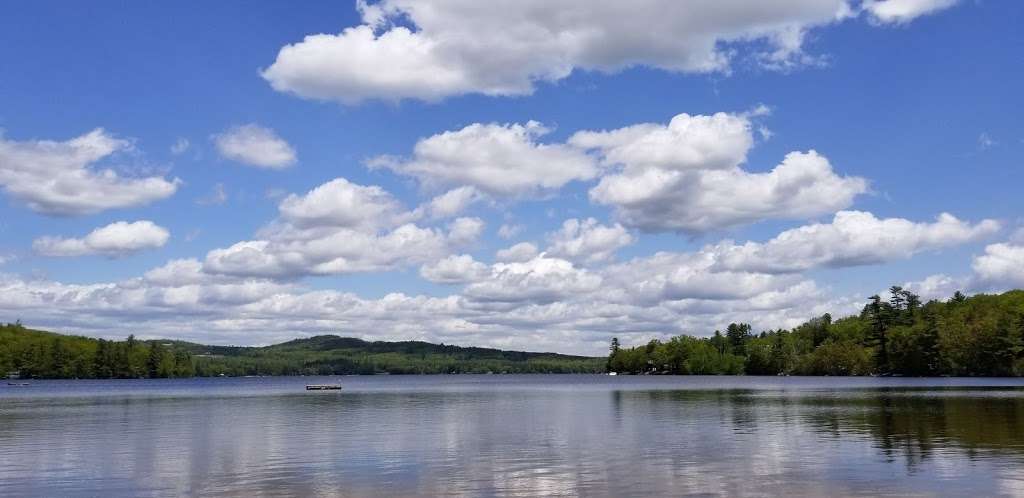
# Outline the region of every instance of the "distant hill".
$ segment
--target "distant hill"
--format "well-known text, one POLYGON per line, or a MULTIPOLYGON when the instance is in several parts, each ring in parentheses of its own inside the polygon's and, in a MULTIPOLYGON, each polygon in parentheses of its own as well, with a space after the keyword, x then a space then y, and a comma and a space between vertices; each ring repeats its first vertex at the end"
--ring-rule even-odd
POLYGON ((0 325, 0 373, 18 371, 23 378, 116 378, 268 375, 405 374, 482 373, 598 373, 604 371, 606 359, 548 353, 525 352, 473 347, 463 347, 417 341, 386 342, 328 335, 299 339, 264 347, 216 346, 169 340, 141 341, 131 338, 121 341, 109 341, 29 329, 17 324, 0 325))

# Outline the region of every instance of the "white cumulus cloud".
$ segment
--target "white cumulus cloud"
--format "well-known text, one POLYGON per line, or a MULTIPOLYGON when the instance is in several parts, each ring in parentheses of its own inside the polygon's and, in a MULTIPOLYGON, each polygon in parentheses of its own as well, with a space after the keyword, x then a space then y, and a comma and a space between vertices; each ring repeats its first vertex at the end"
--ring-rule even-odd
POLYGON ((449 131, 420 140, 415 146, 412 157, 406 159, 384 156, 375 158, 369 162, 371 167, 385 167, 399 173, 416 177, 428 185, 472 186, 481 191, 495 196, 512 197, 537 194, 552 191, 574 180, 590 180, 598 174, 598 169, 592 158, 577 148, 563 144, 545 144, 537 140, 550 130, 534 120, 524 124, 473 124, 456 131, 449 131))
POLYGON ((785 231, 765 243, 751 242, 737 245, 727 241, 704 250, 715 255, 719 268, 773 273, 802 271, 817 267, 842 267, 873 264, 910 257, 920 252, 963 244, 994 234, 1001 228, 996 220, 984 220, 973 225, 946 213, 941 213, 933 223, 919 223, 901 218, 878 219, 872 213, 857 211, 841 211, 835 215, 831 222, 812 224, 785 231))
POLYGON ((548 303, 597 290, 601 284, 601 277, 586 270, 575 268, 571 262, 561 259, 548 257, 542 253, 530 260, 521 262, 497 263, 491 266, 491 275, 487 278, 473 283, 466 287, 465 295, 471 299, 489 302, 523 302, 548 303))
POLYGON ((471 205, 481 199, 481 195, 473 186, 464 186, 452 189, 442 194, 436 196, 426 203, 420 206, 415 212, 417 217, 424 216, 428 218, 437 219, 446 218, 457 215, 465 210, 471 205))
POLYGON ((635 238, 620 224, 609 226, 599 224, 595 218, 589 218, 584 220, 570 219, 564 222, 561 229, 549 235, 550 245, 546 252, 551 255, 586 264, 591 264, 606 261, 612 258, 617 250, 633 243, 635 238))
POLYGON ((738 167, 688 171, 658 167, 626 167, 621 172, 605 176, 590 192, 591 200, 614 207, 616 216, 623 224, 649 231, 671 230, 688 233, 701 233, 733 227, 768 219, 801 219, 837 211, 849 206, 857 195, 867 191, 867 181, 861 178, 838 176, 825 157, 812 150, 807 152, 791 152, 769 173, 751 173, 738 167))
POLYGON ((209 251, 203 263, 204 272, 241 277, 287 279, 313 275, 326 275, 387 270, 430 263, 446 257, 455 249, 473 243, 483 230, 484 222, 476 217, 462 217, 451 220, 446 229, 420 226, 412 222, 417 217, 416 213, 408 211, 389 193, 378 186, 359 185, 339 177, 300 195, 290 194, 279 203, 279 217, 259 232, 256 238, 209 251))
POLYGON ((252 123, 234 127, 212 137, 219 153, 226 158, 241 163, 261 168, 272 169, 282 169, 295 165, 297 158, 294 148, 272 130, 252 123))
POLYGON ((957 4, 959 0, 866 0, 863 7, 871 16, 874 20, 884 23, 891 23, 900 24, 909 22, 918 17, 949 8, 957 4))
POLYGON ((483 4, 470 0, 384 0, 373 3, 358 1, 363 23, 334 34, 315 34, 281 48, 274 62, 261 73, 276 90, 314 99, 331 100, 350 104, 369 99, 396 100, 409 98, 433 101, 470 92, 494 96, 531 94, 537 82, 553 82, 565 78, 576 69, 612 72, 635 66, 647 66, 667 71, 691 73, 729 72, 733 58, 743 55, 772 67, 789 67, 815 60, 802 50, 806 31, 852 15, 852 8, 846 0, 779 0, 754 6, 747 0, 688 1, 644 0, 638 3, 609 0, 527 0, 483 4))
POLYGON ((165 245, 170 236, 169 231, 148 220, 131 222, 120 221, 95 229, 83 238, 66 238, 46 236, 36 239, 33 243, 34 251, 45 256, 60 257, 91 255, 102 255, 110 257, 118 257, 149 249, 159 248, 165 245))
POLYGON ((388 226, 405 217, 401 204, 389 193, 378 186, 364 186, 353 183, 344 178, 336 178, 313 189, 303 195, 290 194, 278 206, 283 218, 299 227, 323 226, 340 227, 371 227, 388 226))
POLYGON ((131 149, 131 142, 115 138, 102 129, 96 129, 86 134, 63 142, 46 140, 16 141, 7 140, 0 134, 0 186, 7 195, 26 204, 30 209, 44 214, 65 216, 94 214, 106 210, 144 205, 174 195, 180 183, 179 179, 169 180, 162 177, 126 177, 110 168, 97 168, 95 163, 118 152, 131 149))
POLYGON ((687 171, 692 170, 729 169, 745 161, 747 152, 753 145, 750 121, 746 116, 719 112, 713 115, 691 115, 684 113, 673 117, 667 125, 655 123, 644 123, 608 131, 583 131, 575 133, 569 140, 570 144, 587 149, 599 149, 605 163, 623 165, 630 170, 644 170, 650 168, 687 171))
POLYGON ((495 259, 500 262, 524 262, 533 259, 539 254, 539 250, 535 244, 527 242, 520 242, 508 248, 497 251, 495 259))
POLYGON ((420 268, 420 276, 434 283, 457 284, 462 284, 480 280, 488 274, 489 270, 486 264, 476 261, 469 255, 464 254, 460 255, 453 255, 420 268))
POLYGON ((1024 245, 1017 245, 1009 243, 998 243, 986 246, 983 254, 975 258, 972 265, 976 277, 978 286, 987 289, 1004 290, 1010 288, 1024 288, 1024 245))

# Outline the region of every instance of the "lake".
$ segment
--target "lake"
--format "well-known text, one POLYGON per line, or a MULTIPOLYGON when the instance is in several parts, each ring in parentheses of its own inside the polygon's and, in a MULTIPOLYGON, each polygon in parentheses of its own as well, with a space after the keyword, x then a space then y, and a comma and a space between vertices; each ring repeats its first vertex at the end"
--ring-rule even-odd
POLYGON ((1024 496, 1024 380, 758 377, 640 377, 588 375, 469 375, 186 379, 182 380, 32 381, 29 387, 0 386, 0 495, 7 496, 579 496, 691 495, 696 496, 849 496, 866 495, 933 496, 1024 496), (343 391, 304 391, 305 383, 341 383, 343 391))

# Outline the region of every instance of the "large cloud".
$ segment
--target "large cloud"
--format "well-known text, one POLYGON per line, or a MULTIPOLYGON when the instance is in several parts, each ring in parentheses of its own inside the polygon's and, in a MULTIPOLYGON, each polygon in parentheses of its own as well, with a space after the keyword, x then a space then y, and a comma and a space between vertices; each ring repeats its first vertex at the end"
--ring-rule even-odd
POLYGON ((17 142, 0 138, 0 187, 10 196, 25 203, 30 209, 44 214, 64 216, 94 214, 105 210, 143 205, 168 197, 175 193, 180 182, 159 177, 132 178, 123 176, 112 169, 99 169, 92 167, 97 162, 117 152, 131 149, 130 141, 113 137, 102 129, 96 129, 86 134, 63 142, 43 140, 17 142))
POLYGON ((210 251, 204 260, 204 270, 210 273, 246 277, 287 279, 311 275, 326 275, 388 270, 434 262, 447 256, 454 250, 474 242, 483 230, 483 221, 476 218, 464 217, 451 221, 445 229, 420 226, 412 222, 421 214, 405 210, 398 201, 381 187, 357 185, 341 177, 314 188, 303 195, 289 195, 279 205, 280 217, 260 231, 257 238, 210 251))
MULTIPOLYGON (((459 208, 472 201, 471 193, 482 192, 496 197, 519 198, 552 192, 572 181, 601 180, 590 191, 591 201, 613 207, 616 217, 623 225, 648 231, 676 231, 694 234, 734 227, 767 219, 800 219, 831 213, 849 206, 857 195, 867 191, 867 180, 837 175, 826 158, 814 151, 790 153, 773 171, 755 174, 741 168, 753 143, 751 117, 762 113, 698 115, 678 114, 668 124, 644 123, 613 130, 575 132, 566 143, 541 143, 536 140, 549 130, 532 120, 525 125, 473 124, 456 131, 444 132, 418 141, 411 158, 380 156, 369 161, 370 167, 384 167, 419 179, 428 186, 455 186, 459 187, 438 199, 459 208)), ((420 208, 420 215, 429 211, 430 206, 420 208)))
POLYGON ((872 264, 910 257, 919 252, 958 245, 991 235, 999 230, 1000 224, 994 220, 985 220, 973 225, 946 213, 939 215, 934 223, 918 223, 900 218, 879 219, 869 212, 845 211, 836 214, 831 222, 812 224, 785 231, 765 243, 749 242, 741 245, 725 242, 704 250, 715 255, 719 268, 773 273, 802 271, 817 267, 842 267, 872 264))
POLYGON ((667 125, 656 123, 644 123, 607 131, 583 131, 575 133, 568 142, 576 147, 599 150, 604 162, 613 165, 621 165, 630 170, 640 171, 652 168, 674 171, 731 169, 744 162, 748 151, 752 147, 751 122, 747 116, 720 112, 713 115, 691 115, 684 113, 673 117, 667 125))
POLYGON ((342 229, 304 234, 299 237, 284 234, 266 239, 240 242, 226 248, 212 250, 206 256, 204 268, 211 273, 257 277, 288 278, 309 275, 325 275, 388 270, 399 267, 420 264, 444 257, 449 251, 447 234, 437 229, 419 227, 413 224, 405 224, 383 233, 372 233, 349 229, 342 229))
POLYGON ((522 262, 496 263, 491 268, 491 275, 469 285, 465 290, 466 295, 472 299, 488 302, 527 302, 550 303, 597 290, 602 281, 600 276, 573 266, 571 262, 557 258, 548 257, 543 253, 530 260, 522 262))
POLYGON ((604 176, 590 191, 592 201, 613 207, 617 218, 626 225, 648 231, 676 231, 694 234, 723 229, 769 219, 798 219, 829 213, 849 206, 855 196, 866 191, 867 183, 862 178, 838 176, 825 157, 815 152, 792 152, 772 171, 764 173, 747 172, 742 166, 753 143, 751 115, 718 113, 710 116, 679 114, 666 125, 651 123, 639 124, 614 130, 577 132, 568 143, 597 152, 605 166, 619 168, 604 176))
POLYGON ((834 21, 851 12, 844 0, 783 0, 757 7, 744 0, 721 0, 714 2, 682 2, 671 0, 651 0, 630 3, 602 0, 581 0, 554 2, 535 0, 487 4, 471 1, 386 0, 373 4, 359 3, 364 23, 335 35, 318 34, 282 48, 273 64, 262 73, 275 89, 313 98, 353 103, 368 99, 395 100, 405 98, 435 100, 457 94, 518 95, 531 93, 536 81, 556 81, 569 75, 575 68, 614 71, 633 66, 644 65, 675 72, 726 72, 736 46, 749 42, 763 42, 767 50, 750 49, 755 55, 781 62, 798 63, 802 56, 802 33, 809 28, 834 21))
MULTIPOLYGON (((384 0, 375 3, 357 2, 363 23, 334 34, 315 34, 283 48, 262 75, 277 90, 309 98, 354 104, 367 99, 397 100, 409 98, 433 101, 470 92, 494 96, 530 94, 538 82, 561 80, 577 69, 611 72, 635 66, 646 66, 672 72, 695 73, 729 73, 733 60, 740 56, 770 68, 789 68, 821 60, 803 51, 805 35, 810 29, 852 16, 855 10, 847 0, 775 0, 767 3, 744 0, 644 0, 626 3, 616 0, 527 0, 483 3, 472 0, 384 0)), ((884 22, 903 22, 951 5, 954 0, 870 0, 866 6, 872 18, 884 22)))
POLYGON ((983 289, 1004 290, 1010 288, 1024 288, 1024 245, 1019 245, 1008 243, 989 244, 985 249, 984 254, 975 258, 972 265, 976 279, 975 285, 983 289))
POLYGON ((102 255, 110 257, 120 257, 140 251, 164 246, 170 237, 169 231, 148 220, 131 222, 120 221, 95 229, 83 238, 66 238, 46 236, 36 239, 33 243, 33 249, 40 255, 59 257, 90 255, 102 255))
POLYGON ((273 130, 254 124, 248 124, 231 128, 212 137, 219 153, 224 157, 237 162, 261 168, 272 169, 283 169, 294 165, 297 160, 296 152, 286 141, 278 136, 273 130))
POLYGON ((609 284, 607 292, 622 292, 616 299, 629 302, 653 303, 690 299, 715 301, 749 299, 765 293, 780 291, 799 282, 799 276, 769 274, 756 272, 717 269, 715 255, 704 252, 688 253, 659 252, 650 256, 607 267, 602 273, 609 284))
POLYGON ((405 159, 383 156, 370 161, 371 167, 386 167, 400 173, 417 177, 428 185, 469 185, 492 195, 510 197, 537 194, 557 189, 574 180, 588 180, 597 176, 598 170, 593 159, 579 149, 563 144, 542 144, 536 140, 550 131, 539 123, 531 121, 524 125, 516 124, 473 124, 456 131, 449 131, 420 140, 415 146, 412 158, 405 159))
POLYGON ((849 206, 856 195, 866 192, 868 183, 863 178, 838 176, 825 157, 812 150, 807 152, 792 152, 774 169, 766 173, 751 173, 738 167, 688 171, 655 167, 626 167, 621 173, 606 175, 589 193, 594 202, 614 206, 617 218, 626 225, 649 231, 671 230, 688 233, 700 233, 728 228, 768 219, 800 219, 833 212, 849 206))

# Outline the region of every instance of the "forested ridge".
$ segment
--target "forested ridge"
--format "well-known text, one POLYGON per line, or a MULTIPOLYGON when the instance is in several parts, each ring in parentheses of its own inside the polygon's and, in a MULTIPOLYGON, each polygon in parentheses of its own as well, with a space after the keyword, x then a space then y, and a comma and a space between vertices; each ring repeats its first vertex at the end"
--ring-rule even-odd
POLYGON ((900 287, 891 287, 889 301, 873 295, 859 314, 835 320, 828 314, 813 319, 791 330, 772 330, 754 334, 749 324, 730 324, 723 333, 717 330, 711 337, 701 338, 683 335, 664 342, 655 340, 639 347, 621 348, 617 339, 613 339, 607 366, 608 370, 624 373, 675 374, 827 375, 984 376, 1024 376, 1024 291, 1016 290, 997 295, 981 294, 969 297, 957 292, 950 300, 922 302, 918 296, 900 287))
POLYGON ((265 347, 210 346, 178 341, 159 340, 139 341, 132 336, 122 341, 110 341, 28 329, 19 323, 0 325, 0 374, 17 371, 22 378, 175 378, 199 376, 388 374, 501 373, 595 373, 604 371, 605 359, 547 353, 533 353, 433 344, 416 341, 394 342, 371 342, 329 335, 300 339, 265 347))

